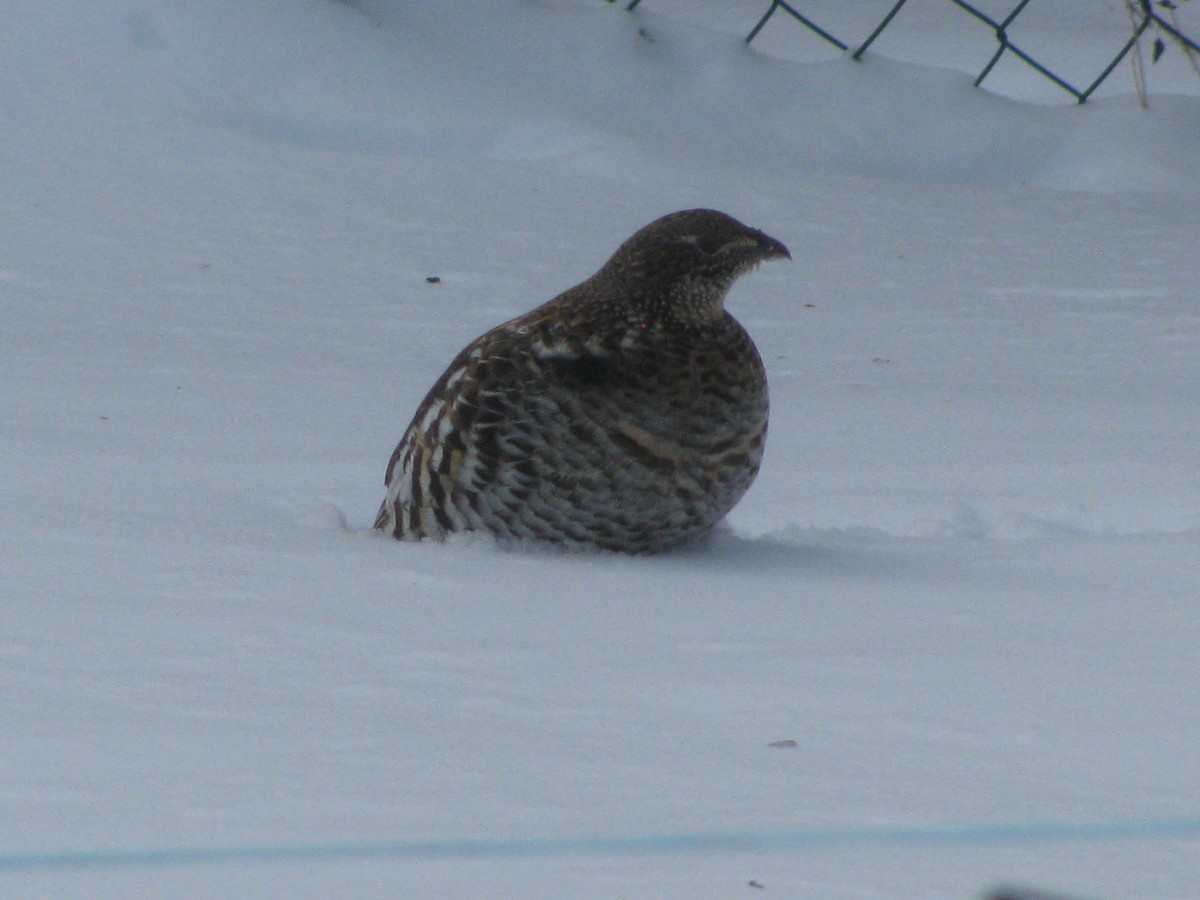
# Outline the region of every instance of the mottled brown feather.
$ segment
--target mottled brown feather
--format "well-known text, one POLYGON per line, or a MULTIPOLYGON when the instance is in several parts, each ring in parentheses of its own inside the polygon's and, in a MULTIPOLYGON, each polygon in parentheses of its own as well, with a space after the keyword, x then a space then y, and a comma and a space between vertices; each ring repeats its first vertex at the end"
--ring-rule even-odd
POLYGON ((765 259, 791 256, 782 243, 715 210, 687 210, 658 219, 630 237, 595 275, 545 304, 484 334, 461 352, 429 391, 387 465, 387 492, 374 527, 400 539, 440 538, 457 531, 484 531, 506 540, 539 540, 570 547, 598 547, 627 552, 659 552, 708 531, 741 498, 759 470, 768 418, 767 386, 762 362, 750 336, 724 308, 724 298, 737 278, 765 259))

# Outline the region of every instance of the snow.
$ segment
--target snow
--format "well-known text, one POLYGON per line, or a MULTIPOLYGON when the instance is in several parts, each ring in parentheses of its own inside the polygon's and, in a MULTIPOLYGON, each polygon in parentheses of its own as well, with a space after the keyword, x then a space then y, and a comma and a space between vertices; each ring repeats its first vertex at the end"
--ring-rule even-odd
MULTIPOLYGON (((1151 110, 1140 110, 1123 66, 1093 104, 1071 107, 1007 68, 975 90, 977 23, 915 4, 860 65, 777 17, 749 50, 740 41, 766 4, 646 0, 634 16, 599 0, 462 0, 454 4, 317 0, 48 0, 7 9, 1 34, 0 427, 0 674, 0 894, 16 896, 687 897, 765 893, 812 897, 975 897, 1002 881, 1095 897, 1193 897, 1197 838, 838 847, 811 852, 518 855, 506 859, 361 860, 21 869, 3 864, 12 854, 480 838, 495 840, 1058 822, 1195 820, 1200 782, 1200 428, 1196 224, 1200 185, 1200 80, 1170 53, 1151 73, 1151 110), (773 412, 765 465, 756 485, 709 544, 660 558, 503 552, 478 539, 407 546, 370 533, 388 456, 426 388, 467 340, 589 275, 628 234, 661 213, 694 205, 716 206, 786 241, 796 262, 766 266, 737 285, 729 305, 756 338, 770 371, 773 412)), ((1028 40, 1090 59, 1108 44, 1113 4, 1064 0, 1028 40)), ((859 39, 889 4, 858 4, 837 27, 859 39)))

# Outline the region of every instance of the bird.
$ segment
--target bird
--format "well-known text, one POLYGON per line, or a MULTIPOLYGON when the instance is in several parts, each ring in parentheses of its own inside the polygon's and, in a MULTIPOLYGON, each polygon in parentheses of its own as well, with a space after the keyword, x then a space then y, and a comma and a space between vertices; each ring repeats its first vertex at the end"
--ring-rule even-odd
POLYGON ((714 527, 744 495, 760 469, 768 423, 768 388, 763 361, 750 335, 724 307, 733 282, 763 261, 792 256, 783 242, 714 209, 688 209, 665 215, 633 233, 595 274, 540 306, 486 332, 462 350, 428 392, 391 457, 385 475, 386 494, 373 527, 399 540, 443 539, 455 532, 488 532, 507 546, 526 541, 574 550, 593 548, 632 554, 659 553, 693 541, 714 527))

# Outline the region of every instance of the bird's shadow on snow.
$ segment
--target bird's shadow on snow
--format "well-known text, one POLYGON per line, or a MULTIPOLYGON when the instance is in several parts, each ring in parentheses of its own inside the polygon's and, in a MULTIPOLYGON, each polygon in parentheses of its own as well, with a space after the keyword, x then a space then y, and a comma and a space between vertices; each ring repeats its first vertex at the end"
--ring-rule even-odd
POLYGON ((696 569, 742 570, 755 573, 798 578, 839 578, 898 579, 923 578, 945 570, 946 564, 941 555, 926 542, 897 537, 876 529, 808 529, 791 527, 756 537, 742 536, 726 528, 718 529, 705 538, 672 553, 670 557, 696 569))
MULTIPOLYGON (((834 579, 902 580, 924 578, 954 570, 943 542, 901 537, 874 528, 820 529, 792 526, 758 536, 743 536, 724 524, 702 538, 663 554, 633 557, 604 550, 566 550, 559 546, 536 543, 503 544, 479 534, 453 535, 443 543, 403 544, 404 552, 413 553, 418 546, 427 552, 434 547, 447 554, 498 554, 516 559, 528 556, 570 564, 572 559, 605 566, 610 563, 664 569, 680 565, 691 571, 708 571, 725 576, 764 576, 797 580, 834 579)), ((395 544, 365 523, 350 523, 342 509, 328 504, 310 511, 299 520, 310 529, 360 539, 379 540, 377 549, 390 550, 395 544)))

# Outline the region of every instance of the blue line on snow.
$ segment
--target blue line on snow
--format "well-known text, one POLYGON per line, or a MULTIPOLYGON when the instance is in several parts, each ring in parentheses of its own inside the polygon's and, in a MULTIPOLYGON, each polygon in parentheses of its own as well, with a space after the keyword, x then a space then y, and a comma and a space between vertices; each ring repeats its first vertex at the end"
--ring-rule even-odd
POLYGON ((0 853, 0 873, 22 871, 55 871, 102 868, 121 869, 251 863, 386 861, 407 862, 444 859, 506 860, 570 856, 748 852, 789 850, 858 849, 886 846, 941 846, 1200 838, 1200 819, 1115 821, 1087 823, 1054 822, 981 825, 842 828, 807 828, 774 832, 690 833, 659 835, 493 839, 437 839, 406 841, 212 847, 166 847, 162 848, 0 853))

